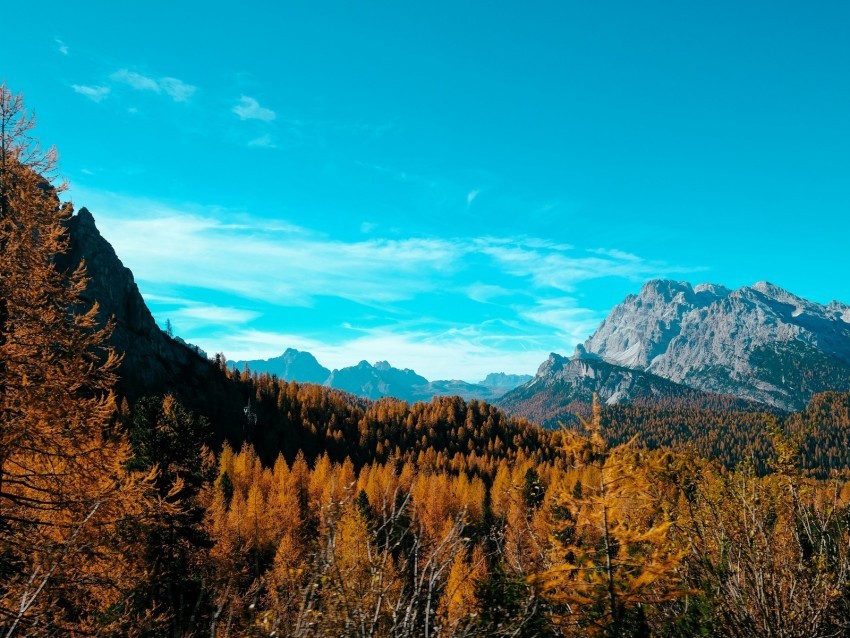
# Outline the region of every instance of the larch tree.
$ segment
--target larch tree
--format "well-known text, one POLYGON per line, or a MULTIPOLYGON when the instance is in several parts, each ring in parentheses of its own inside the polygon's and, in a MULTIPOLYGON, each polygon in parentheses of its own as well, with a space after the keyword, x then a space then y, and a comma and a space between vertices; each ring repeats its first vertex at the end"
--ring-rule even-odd
POLYGON ((591 437, 578 443, 582 448, 576 455, 583 467, 580 482, 570 490, 564 489, 552 509, 552 567, 530 579, 556 610, 555 621, 569 635, 592 635, 615 636, 650 635, 647 614, 655 606, 683 595, 685 591, 676 571, 683 557, 670 538, 671 519, 652 495, 651 477, 652 463, 629 444, 610 449, 601 432, 601 409, 594 395, 592 420, 585 424, 591 437))
POLYGON ((3 635, 65 633, 89 629, 94 617, 121 595, 123 566, 114 567, 104 550, 119 512, 133 511, 135 499, 124 498, 132 489, 123 466, 128 454, 126 441, 112 427, 115 402, 111 392, 119 359, 107 344, 111 326, 98 326, 96 305, 87 308, 80 297, 87 283, 84 265, 69 273, 56 266, 56 256, 66 251, 69 239, 65 225, 72 208, 57 199, 65 185, 55 185, 56 150, 42 150, 32 135, 34 120, 25 109, 22 97, 0 85, 0 625, 3 635))

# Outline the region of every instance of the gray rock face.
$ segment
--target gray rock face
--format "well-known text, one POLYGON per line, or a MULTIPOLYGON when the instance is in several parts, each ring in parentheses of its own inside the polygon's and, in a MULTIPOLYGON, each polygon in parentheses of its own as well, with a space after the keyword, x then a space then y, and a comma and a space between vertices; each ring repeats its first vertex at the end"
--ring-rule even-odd
POLYGON ((850 389, 850 307, 836 301, 825 306, 802 299, 766 281, 732 291, 709 283, 693 287, 688 283, 656 280, 646 283, 638 295, 631 295, 615 307, 593 335, 575 352, 578 357, 596 356, 611 363, 649 372, 673 381, 706 391, 731 394, 789 410, 802 409, 814 392, 850 389))
POLYGON ((611 364, 599 359, 565 358, 552 352, 547 360, 540 366, 536 375, 523 389, 533 392, 544 387, 561 387, 569 390, 573 400, 590 401, 595 392, 600 400, 608 405, 645 396, 667 396, 678 391, 675 383, 640 370, 611 364))
POLYGON ((594 393, 605 405, 640 400, 651 403, 681 403, 693 406, 712 405, 723 398, 712 394, 693 389, 639 369, 625 367, 607 362, 597 357, 569 358, 553 353, 542 363, 533 379, 527 383, 507 393, 496 402, 499 407, 516 416, 523 416, 544 426, 554 426, 561 422, 568 422, 574 418, 573 414, 582 412, 591 403, 594 393))

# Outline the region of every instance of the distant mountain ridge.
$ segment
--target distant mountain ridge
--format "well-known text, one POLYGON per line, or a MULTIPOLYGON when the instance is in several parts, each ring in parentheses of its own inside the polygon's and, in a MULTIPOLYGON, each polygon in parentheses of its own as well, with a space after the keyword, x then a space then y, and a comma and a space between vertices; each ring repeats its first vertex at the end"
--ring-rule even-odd
POLYGON ((331 374, 331 370, 321 365, 311 353, 288 348, 280 356, 262 360, 235 361, 230 363, 231 367, 241 370, 247 365, 250 370, 277 375, 281 379, 308 383, 323 384, 331 374))
POLYGON ((652 280, 613 309, 592 336, 576 348, 571 360, 554 354, 541 365, 534 379, 504 395, 497 404, 511 412, 547 423, 572 402, 585 402, 594 391, 607 403, 689 396, 688 400, 700 403, 725 395, 787 411, 802 410, 815 393, 850 390, 850 306, 836 301, 822 305, 803 299, 765 281, 735 290, 712 284, 692 286, 684 281, 652 280))
POLYGON ((390 396, 411 402, 429 400, 435 396, 459 396, 464 399, 494 400, 510 390, 532 379, 531 375, 516 375, 501 373, 491 373, 480 383, 471 383, 459 380, 440 380, 430 381, 412 370, 395 368, 386 361, 379 361, 373 365, 364 360, 356 365, 331 371, 320 364, 311 353, 288 348, 282 355, 265 360, 233 361, 228 365, 241 371, 246 365, 252 371, 274 374, 288 381, 319 384, 374 400, 386 396, 390 396))

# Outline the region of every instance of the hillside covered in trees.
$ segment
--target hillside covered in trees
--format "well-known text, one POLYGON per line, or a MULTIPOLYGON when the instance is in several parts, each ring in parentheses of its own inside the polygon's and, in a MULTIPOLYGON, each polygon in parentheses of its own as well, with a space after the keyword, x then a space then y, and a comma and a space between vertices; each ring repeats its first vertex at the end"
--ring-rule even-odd
POLYGON ((0 627, 4 636, 672 636, 835 636, 850 633, 850 486, 847 481, 850 394, 817 394, 806 410, 789 416, 675 402, 602 407, 592 399, 564 429, 548 430, 482 402, 448 397, 412 404, 389 398, 372 402, 332 389, 230 370, 223 354, 210 361, 151 327, 131 279, 116 288, 96 279, 97 259, 89 264, 74 226, 91 224, 58 200, 54 152, 39 149, 22 99, 0 89, 0 596, 0 627))

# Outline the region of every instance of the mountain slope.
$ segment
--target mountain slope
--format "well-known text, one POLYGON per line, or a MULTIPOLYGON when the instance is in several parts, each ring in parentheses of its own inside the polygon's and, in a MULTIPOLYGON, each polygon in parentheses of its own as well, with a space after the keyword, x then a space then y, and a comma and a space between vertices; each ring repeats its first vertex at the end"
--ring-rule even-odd
POLYGON ((534 377, 531 375, 524 375, 500 373, 489 373, 486 378, 477 384, 489 388, 495 392, 505 393, 530 381, 534 377))
POLYGON ((706 283, 695 287, 685 282, 654 280, 645 284, 638 295, 630 295, 610 313, 597 330, 576 352, 579 357, 599 357, 611 363, 649 372, 678 383, 710 392, 731 394, 788 410, 802 409, 815 392, 850 389, 850 307, 835 301, 825 306, 807 301, 765 281, 733 291, 706 283))
POLYGON ((105 321, 111 316, 116 322, 110 344, 124 357, 120 370, 121 380, 119 389, 123 394, 133 397, 143 394, 159 393, 176 378, 206 377, 210 363, 189 346, 169 337, 157 326, 138 289, 131 271, 123 265, 112 247, 100 234, 88 209, 83 208, 68 221, 70 243, 68 252, 61 256, 59 265, 63 268, 72 268, 84 260, 89 280, 84 296, 87 301, 99 303, 101 320, 105 321))
MULTIPOLYGON (((615 365, 597 358, 568 358, 552 353, 531 381, 509 392, 499 399, 496 404, 511 414, 522 416, 548 427, 556 426, 560 422, 572 422, 575 414, 584 412, 595 393, 604 404, 611 405, 623 402, 641 401, 645 403, 703 405, 716 404, 719 399, 715 395, 690 388, 647 372, 615 365)), ((745 407, 747 402, 739 401, 740 407, 745 407)))
POLYGON ((100 233, 90 212, 85 207, 68 220, 69 250, 56 261, 60 268, 72 269, 84 260, 89 280, 83 298, 91 303, 97 301, 100 308, 99 316, 102 322, 114 317, 114 330, 109 343, 123 356, 116 391, 119 398, 125 398, 131 403, 141 397, 173 393, 188 407, 207 416, 215 428, 217 440, 229 439, 237 443, 241 436, 242 410, 248 395, 227 380, 223 370, 200 354, 198 350, 181 341, 169 337, 157 325, 138 289, 131 271, 123 265, 110 244, 100 233))

